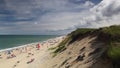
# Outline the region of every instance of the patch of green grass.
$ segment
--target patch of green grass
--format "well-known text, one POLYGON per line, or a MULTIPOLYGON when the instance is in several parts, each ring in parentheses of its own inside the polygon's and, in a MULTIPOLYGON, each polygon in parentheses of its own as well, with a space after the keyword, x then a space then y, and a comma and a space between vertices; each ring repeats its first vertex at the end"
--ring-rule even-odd
POLYGON ((59 53, 65 50, 67 45, 67 43, 68 43, 78 38, 75 38, 79 36, 77 35, 81 36, 85 34, 91 33, 96 29, 88 28, 79 28, 77 29, 69 34, 68 34, 66 39, 64 39, 55 49, 53 48, 51 48, 48 50, 54 49, 54 50, 53 54, 54 52, 54 56, 55 56, 59 53))
POLYGON ((103 42, 108 43, 109 47, 107 52, 109 57, 112 59, 118 60, 119 58, 120 60, 120 47, 117 46, 120 46, 119 44, 114 45, 116 44, 114 43, 120 43, 120 25, 112 25, 114 26, 106 27, 99 29, 85 28, 79 28, 67 35, 67 38, 62 41, 56 48, 51 48, 48 50, 54 50, 54 56, 55 56, 59 53, 65 50, 67 46, 68 45, 73 42, 77 40, 81 37, 83 38, 83 36, 85 36, 93 34, 94 32, 97 33, 94 31, 98 30, 99 38, 106 38, 101 40, 103 40, 103 42))
POLYGON ((104 32, 113 36, 120 35, 120 25, 116 26, 118 25, 112 25, 114 26, 106 27, 104 28, 103 31, 104 32))
POLYGON ((55 48, 53 52, 53 57, 54 57, 59 53, 65 50, 66 48, 66 46, 65 46, 70 39, 70 36, 66 36, 68 37, 66 38, 56 47, 55 48))
POLYGON ((87 28, 79 28, 77 29, 69 34, 69 35, 71 39, 72 40, 68 43, 72 43, 77 40, 81 37, 83 37, 87 35, 93 33, 91 32, 95 32, 93 31, 97 29, 87 28))
POLYGON ((119 61, 120 59, 120 42, 119 44, 111 43, 108 51, 108 55, 111 59, 115 61, 119 61))
POLYGON ((57 47, 52 47, 47 50, 55 50, 56 48, 57 47))
POLYGON ((59 47, 53 52, 53 57, 54 57, 59 53, 65 50, 67 48, 63 45, 59 47))
POLYGON ((90 28, 79 28, 74 31, 70 33, 72 34, 70 35, 74 36, 81 35, 86 33, 90 33, 94 31, 96 29, 90 28))
POLYGON ((102 28, 101 33, 102 31, 102 35, 101 35, 98 37, 105 38, 103 41, 106 41, 107 40, 109 47, 108 48, 108 52, 107 50, 108 57, 110 57, 113 61, 117 61, 120 60, 120 43, 119 45, 120 41, 120 25, 113 25, 109 27, 106 27, 102 28))
MULTIPOLYGON (((120 44, 116 44, 116 43, 120 43, 120 25, 113 25, 109 27, 105 27, 97 30, 100 30, 100 33, 103 33, 98 36, 101 38, 106 38, 101 40, 103 40, 103 42, 106 41, 107 41, 107 42, 109 46, 108 51, 107 52, 109 57, 114 60, 120 60, 120 44)), ((73 41, 72 42, 76 41, 80 36, 84 36, 85 34, 90 35, 88 34, 94 33, 95 29, 96 30, 98 29, 84 28, 80 28, 76 30, 71 33, 70 35, 73 41)))
MULTIPOLYGON (((108 53, 108 57, 109 57, 114 61, 120 60, 120 43, 119 45, 120 41, 120 25, 115 25, 108 27, 104 27, 102 30, 103 35, 107 36, 109 37, 105 39, 108 40, 108 43, 109 47, 107 53, 108 53), (118 43, 118 44, 117 45, 117 43, 118 43)), ((103 37, 101 36, 100 36, 101 38, 103 37)))
POLYGON ((54 52, 55 53, 59 53, 65 50, 66 49, 65 45, 66 44, 62 42, 56 49, 54 52))
POLYGON ((106 34, 104 35, 109 35, 110 39, 109 37, 110 41, 120 41, 120 25, 114 25, 112 26, 103 28, 102 31, 102 33, 106 34))

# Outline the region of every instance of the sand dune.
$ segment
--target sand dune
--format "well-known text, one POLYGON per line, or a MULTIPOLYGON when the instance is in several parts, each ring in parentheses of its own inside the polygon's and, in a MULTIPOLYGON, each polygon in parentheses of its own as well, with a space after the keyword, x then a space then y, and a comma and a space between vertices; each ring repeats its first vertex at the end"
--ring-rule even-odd
POLYGON ((66 50, 60 53, 56 56, 55 57, 49 56, 49 57, 43 64, 42 63, 40 67, 45 68, 110 68, 112 67, 111 64, 112 66, 111 61, 110 63, 107 59, 105 60, 102 59, 101 56, 103 54, 107 47, 105 47, 105 43, 101 42, 96 40, 97 37, 94 37, 88 36, 80 40, 76 41, 73 43, 68 45, 66 50), (106 65, 106 66, 103 65, 107 64, 106 65))

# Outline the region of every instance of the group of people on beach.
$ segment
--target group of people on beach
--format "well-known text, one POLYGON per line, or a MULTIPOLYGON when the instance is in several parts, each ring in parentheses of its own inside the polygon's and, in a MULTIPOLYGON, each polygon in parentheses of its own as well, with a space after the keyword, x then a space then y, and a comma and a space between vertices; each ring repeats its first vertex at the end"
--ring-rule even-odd
POLYGON ((44 56, 41 55, 46 54, 47 51, 48 53, 48 49, 52 47, 56 46, 62 41, 63 37, 59 37, 59 38, 50 39, 46 41, 44 41, 40 43, 33 43, 21 46, 8 49, 4 50, 1 50, 0 53, 0 66, 2 66, 4 68, 10 68, 8 67, 14 68, 18 68, 16 67, 22 68, 26 68, 26 66, 33 65, 40 60, 42 60, 44 56), (2 62, 3 60, 4 62, 5 63, 2 62))
MULTIPOLYGON (((31 49, 36 48, 37 50, 40 50, 41 47, 41 44, 39 43, 37 45, 33 45, 33 46, 25 46, 26 47, 16 48, 16 49, 11 49, 11 50, 4 51, 4 52, 0 54, 0 59, 2 59, 3 57, 2 57, 3 54, 4 53, 4 55, 6 55, 6 59, 10 59, 10 58, 13 58, 16 57, 17 53, 19 54, 21 54, 21 53, 26 53, 31 50, 31 49), (17 51, 17 53, 15 51, 17 51), (28 47, 29 47, 29 48, 28 47)), ((5 57, 4 58, 5 58, 5 57)))
POLYGON ((7 59, 16 57, 16 55, 12 53, 14 51, 11 50, 6 51, 8 52, 8 56, 7 59))
MULTIPOLYGON (((54 39, 50 39, 46 41, 44 41, 41 43, 37 43, 29 44, 25 46, 11 49, 4 51, 0 52, 0 59, 5 58, 9 59, 12 58, 13 58, 22 53, 27 53, 31 52, 29 51, 33 49, 40 50, 41 49, 41 45, 44 45, 45 43, 50 45, 54 45, 60 40, 58 39, 59 40, 54 39), (4 54, 4 57, 3 56, 4 54)), ((64 39, 64 37, 61 38, 64 39)), ((47 47, 48 49, 48 46, 47 47)))

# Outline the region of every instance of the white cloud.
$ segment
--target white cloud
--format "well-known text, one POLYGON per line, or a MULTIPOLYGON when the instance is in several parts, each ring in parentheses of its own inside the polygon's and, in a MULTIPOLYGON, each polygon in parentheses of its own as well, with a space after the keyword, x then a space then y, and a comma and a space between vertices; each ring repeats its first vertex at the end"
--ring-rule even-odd
MULTIPOLYGON (((69 4, 68 0, 67 2, 65 1, 63 5, 55 3, 56 4, 55 6, 52 2, 51 4, 52 1, 48 2, 50 3, 48 6, 48 4, 44 6, 45 8, 43 9, 48 8, 54 10, 56 10, 51 12, 50 12, 46 14, 45 14, 39 18, 34 22, 37 22, 37 24, 35 23, 29 22, 29 24, 28 24, 24 22, 20 25, 18 26, 21 28, 20 31, 34 31, 32 32, 36 31, 34 32, 38 31, 36 32, 40 31, 40 32, 42 31, 46 33, 49 32, 55 33, 58 32, 58 33, 62 32, 62 34, 69 33, 67 32, 71 31, 77 27, 74 26, 79 25, 77 24, 81 21, 79 20, 84 16, 82 15, 86 15, 87 17, 88 11, 87 13, 88 9, 88 8, 92 7, 94 4, 91 2, 86 1, 84 4, 78 4, 80 5, 73 4, 69 4), (70 6, 65 6, 68 5, 70 6), (82 11, 85 10, 87 11, 82 11), (57 5, 59 6, 56 6, 57 5)), ((57 1, 58 3, 60 2, 58 1, 57 1)))
MULTIPOLYGON (((15 16, 20 19, 27 19, 29 17, 34 17, 38 18, 33 21, 26 21, 13 23, 14 27, 10 28, 11 27, 10 25, 8 29, 6 25, 6 29, 4 28, 6 30, 9 32, 17 32, 16 28, 17 30, 18 28, 19 33, 23 31, 24 32, 28 32, 29 34, 32 30, 33 34, 34 32, 43 33, 60 33, 60 32, 65 34, 77 28, 88 27, 96 28, 104 26, 107 26, 115 24, 120 24, 120 5, 120 1, 118 0, 104 0, 100 2, 100 3, 96 5, 93 3, 87 0, 85 3, 78 4, 70 2, 68 1, 70 0, 28 0, 32 2, 29 2, 27 1, 23 3, 22 1, 18 0, 5 0, 8 8, 11 10, 15 10, 16 12, 15 16), (40 10, 40 13, 45 11, 49 11, 44 14, 42 13, 44 15, 40 15, 39 12, 40 10), (15 3, 18 1, 20 1, 20 3, 16 5, 15 3), (12 2, 13 1, 15 2, 12 2)), ((2 30, 2 27, 0 27, 0 30, 2 30)))
POLYGON ((52 31, 64 30, 62 31, 69 29, 73 30, 73 29, 77 28, 74 26, 78 25, 83 17, 88 15, 89 14, 88 10, 95 5, 91 2, 89 1, 85 1, 87 2, 78 5, 77 3, 77 5, 75 4, 73 5, 72 3, 72 7, 75 7, 73 8, 69 7, 63 9, 73 9, 68 11, 64 11, 58 12, 60 11, 56 12, 51 12, 44 15, 38 20, 38 23, 40 23, 40 25, 44 26, 43 30, 45 28, 47 30, 51 30, 49 31, 53 30, 52 31), (77 9, 77 11, 74 10, 74 8, 78 8, 77 9))
POLYGON ((120 19, 120 1, 118 0, 103 0, 102 2, 92 8, 91 8, 89 13, 91 13, 89 15, 84 17, 81 19, 80 18, 81 21, 77 27, 87 27, 96 28, 100 27, 113 25, 116 24, 120 24, 119 20, 120 22, 119 17, 120 19), (85 23, 83 24, 80 23, 84 23, 83 22, 85 23))

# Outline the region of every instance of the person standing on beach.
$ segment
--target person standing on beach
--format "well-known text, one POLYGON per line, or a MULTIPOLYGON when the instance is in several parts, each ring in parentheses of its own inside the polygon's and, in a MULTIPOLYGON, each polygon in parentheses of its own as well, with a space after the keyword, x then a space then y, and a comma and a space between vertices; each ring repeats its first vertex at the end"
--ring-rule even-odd
POLYGON ((39 42, 37 46, 38 50, 40 49, 40 44, 39 42))
POLYGON ((8 60, 11 56, 11 51, 9 50, 8 49, 7 54, 8 54, 7 58, 8 60))

